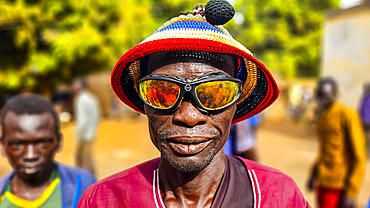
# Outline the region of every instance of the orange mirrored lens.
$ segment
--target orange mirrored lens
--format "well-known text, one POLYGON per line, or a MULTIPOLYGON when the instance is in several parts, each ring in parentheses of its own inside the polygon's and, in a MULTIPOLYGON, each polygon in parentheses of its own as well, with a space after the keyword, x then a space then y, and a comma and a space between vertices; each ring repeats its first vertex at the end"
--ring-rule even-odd
POLYGON ((213 82, 209 82, 203 83, 197 86, 195 90, 198 99, 204 108, 209 109, 216 110, 225 107, 233 102, 237 99, 239 89, 237 83, 230 81, 211 81, 213 82))
POLYGON ((141 83, 139 88, 141 97, 150 105, 157 108, 163 108, 161 109, 171 108, 176 102, 178 98, 180 91, 180 87, 172 82, 160 80, 148 80, 141 83))

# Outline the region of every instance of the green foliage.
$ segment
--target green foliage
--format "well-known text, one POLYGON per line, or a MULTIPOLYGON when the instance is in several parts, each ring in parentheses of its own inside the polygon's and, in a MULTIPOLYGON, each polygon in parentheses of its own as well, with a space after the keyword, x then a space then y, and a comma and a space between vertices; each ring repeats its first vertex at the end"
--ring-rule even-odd
MULTIPOLYGON (((50 1, 46 0, 3 0, 0 4, 0 46, 2 38, 13 43, 2 53, 0 48, 0 88, 13 89, 38 87, 41 81, 52 88, 57 82, 70 82, 73 77, 99 70, 110 70, 118 58, 126 51, 141 41, 167 20, 178 15, 180 11, 191 11, 192 6, 200 1, 194 0, 86 0, 81 1, 69 0, 50 1)), ((236 0, 234 5, 237 12, 241 12, 245 19, 243 24, 237 25, 233 20, 225 26, 234 37, 252 51, 270 70, 281 72, 287 79, 299 76, 315 76, 318 72, 322 27, 326 9, 337 7, 339 0, 289 0, 285 1, 275 0, 236 0)))
POLYGON ((129 0, 122 2, 118 0, 86 0, 82 1, 68 0, 53 1, 43 0, 11 0, 1 1, 0 12, 0 31, 5 31, 10 38, 16 50, 0 58, 0 86, 9 89, 16 89, 25 87, 32 88, 46 81, 46 86, 52 87, 59 82, 68 82, 75 77, 99 70, 110 70, 120 55, 155 30, 158 25, 154 21, 151 14, 152 2, 129 0))
POLYGON ((285 1, 275 0, 248 0, 244 1, 237 1, 235 7, 237 12, 241 12, 244 17, 244 23, 241 25, 237 25, 232 21, 228 26, 229 30, 234 37, 245 45, 254 53, 254 56, 261 60, 270 70, 280 72, 285 78, 304 77, 314 77, 318 75, 321 50, 322 27, 327 9, 336 8, 339 4, 339 0, 289 0, 285 1))

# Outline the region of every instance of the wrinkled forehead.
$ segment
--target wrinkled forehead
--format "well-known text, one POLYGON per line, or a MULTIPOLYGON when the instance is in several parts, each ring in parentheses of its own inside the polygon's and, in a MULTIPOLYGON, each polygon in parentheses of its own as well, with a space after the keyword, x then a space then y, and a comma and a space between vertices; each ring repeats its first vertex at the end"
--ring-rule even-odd
POLYGON ((232 55, 226 54, 211 53, 207 52, 191 51, 173 51, 175 52, 170 52, 156 53, 146 57, 141 60, 141 75, 142 77, 146 75, 151 73, 157 69, 167 65, 178 63, 191 62, 196 63, 200 63, 212 66, 229 74, 234 77, 236 68, 237 58, 232 55))
POLYGON ((43 130, 47 130, 54 133, 55 125, 54 120, 51 114, 52 113, 47 112, 39 114, 22 114, 18 115, 15 113, 10 111, 6 116, 5 119, 4 123, 6 124, 4 130, 12 132, 16 131, 25 132, 35 132, 43 130))

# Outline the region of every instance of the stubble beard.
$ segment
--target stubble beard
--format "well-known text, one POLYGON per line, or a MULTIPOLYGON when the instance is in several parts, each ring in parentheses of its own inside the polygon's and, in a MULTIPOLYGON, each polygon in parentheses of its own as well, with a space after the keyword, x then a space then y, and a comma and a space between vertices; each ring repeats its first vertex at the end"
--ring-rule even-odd
POLYGON ((167 149, 166 147, 169 147, 168 142, 165 138, 168 136, 178 132, 162 132, 159 134, 159 138, 160 146, 159 150, 161 153, 161 157, 165 159, 165 160, 170 166, 176 170, 183 172, 199 172, 206 168, 211 162, 217 153, 217 149, 219 144, 220 144, 221 137, 218 132, 210 130, 209 133, 215 135, 213 139, 212 138, 212 143, 215 144, 206 156, 201 158, 196 162, 195 162, 187 157, 193 157, 191 156, 176 156, 173 151, 167 149))

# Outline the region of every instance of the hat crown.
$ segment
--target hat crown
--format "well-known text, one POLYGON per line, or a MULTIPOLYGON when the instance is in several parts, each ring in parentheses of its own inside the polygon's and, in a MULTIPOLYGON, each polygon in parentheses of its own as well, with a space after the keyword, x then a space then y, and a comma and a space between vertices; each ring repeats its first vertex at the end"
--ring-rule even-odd
POLYGON ((192 40, 199 39, 209 40, 226 43, 242 50, 246 52, 251 55, 253 55, 246 47, 234 39, 231 35, 223 26, 219 25, 213 25, 208 22, 205 17, 200 13, 194 14, 190 13, 186 15, 180 15, 166 22, 161 26, 151 35, 142 41, 139 45, 148 42, 156 40, 163 40, 177 38, 192 40))
POLYGON ((155 31, 154 34, 158 32, 159 32, 172 29, 182 29, 187 30, 185 29, 205 30, 211 30, 213 31, 222 33, 230 37, 232 37, 230 34, 223 26, 219 25, 214 25, 208 22, 205 16, 204 16, 200 13, 196 14, 192 14, 190 13, 186 15, 180 15, 177 17, 175 17, 166 22, 155 31))

